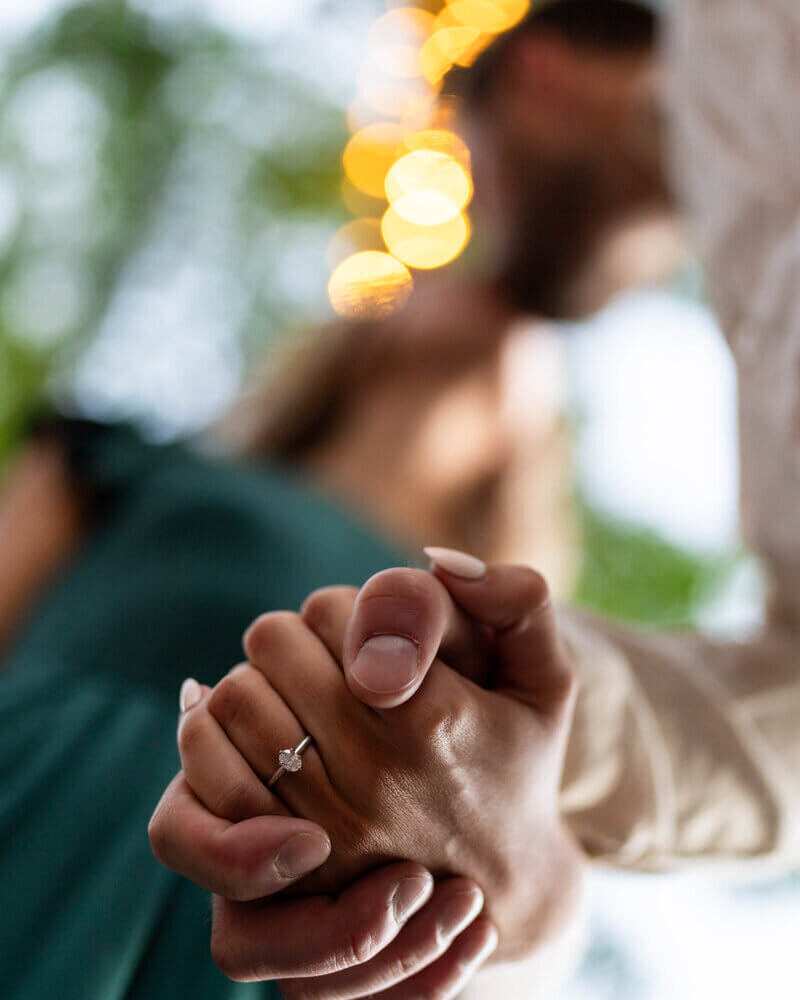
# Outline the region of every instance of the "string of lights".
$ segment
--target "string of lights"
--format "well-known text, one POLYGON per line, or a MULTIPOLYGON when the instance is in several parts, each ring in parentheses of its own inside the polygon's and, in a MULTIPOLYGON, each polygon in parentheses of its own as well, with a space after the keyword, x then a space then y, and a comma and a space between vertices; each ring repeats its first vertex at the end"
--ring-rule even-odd
POLYGON ((471 235, 468 207, 473 191, 468 147, 453 129, 454 107, 441 95, 442 81, 452 66, 469 66, 492 40, 515 24, 528 12, 530 0, 441 0, 427 4, 422 0, 417 5, 391 5, 372 25, 367 39, 367 55, 358 77, 358 95, 347 113, 351 136, 343 154, 342 198, 355 218, 340 229, 329 246, 329 261, 332 271, 327 291, 334 310, 344 317, 371 318, 386 315, 404 304, 413 289, 413 271, 440 268, 461 255, 471 235))

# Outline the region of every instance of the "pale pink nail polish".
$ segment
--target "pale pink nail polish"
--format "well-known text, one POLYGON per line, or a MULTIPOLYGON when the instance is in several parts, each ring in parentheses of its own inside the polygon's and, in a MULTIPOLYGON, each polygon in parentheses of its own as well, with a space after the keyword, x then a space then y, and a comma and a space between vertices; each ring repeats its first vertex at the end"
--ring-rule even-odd
POLYGON ((435 547, 427 547, 423 550, 435 565, 451 575, 467 580, 478 580, 483 578, 487 571, 487 565, 481 560, 469 554, 455 550, 435 547))
POLYGON ((180 712, 186 712, 200 701, 202 697, 202 689, 196 680, 192 678, 188 678, 181 686, 179 698, 180 712))

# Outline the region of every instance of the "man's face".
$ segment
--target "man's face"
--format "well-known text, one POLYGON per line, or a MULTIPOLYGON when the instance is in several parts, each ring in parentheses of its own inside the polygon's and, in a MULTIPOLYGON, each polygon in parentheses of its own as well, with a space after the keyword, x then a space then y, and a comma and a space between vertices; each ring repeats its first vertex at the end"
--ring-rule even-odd
POLYGON ((612 55, 574 48, 554 39, 523 39, 509 56, 510 67, 482 108, 467 119, 465 129, 473 154, 477 214, 504 289, 517 308, 556 318, 576 317, 602 305, 603 299, 620 290, 592 277, 602 266, 604 248, 622 228, 648 215, 671 210, 661 159, 662 125, 660 83, 654 57, 648 53, 612 55))

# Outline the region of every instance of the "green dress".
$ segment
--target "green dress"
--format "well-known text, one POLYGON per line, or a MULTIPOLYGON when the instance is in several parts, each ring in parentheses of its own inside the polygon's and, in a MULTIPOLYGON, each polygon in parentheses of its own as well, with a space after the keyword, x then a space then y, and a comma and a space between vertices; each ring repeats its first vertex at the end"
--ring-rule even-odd
POLYGON ((211 684, 241 659, 241 635, 251 620, 266 609, 297 608, 310 590, 332 583, 361 584, 370 574, 397 562, 399 556, 346 514, 275 471, 217 464, 179 447, 150 447, 130 431, 80 424, 70 433, 68 447, 75 470, 98 498, 96 525, 82 552, 43 598, 0 667, 0 901, 0 995, 6 1000, 171 1000, 278 996, 274 985, 229 983, 216 969, 209 956, 210 908, 207 894, 159 865, 150 852, 145 826, 164 788, 179 767, 175 743, 178 685, 189 675, 211 684))

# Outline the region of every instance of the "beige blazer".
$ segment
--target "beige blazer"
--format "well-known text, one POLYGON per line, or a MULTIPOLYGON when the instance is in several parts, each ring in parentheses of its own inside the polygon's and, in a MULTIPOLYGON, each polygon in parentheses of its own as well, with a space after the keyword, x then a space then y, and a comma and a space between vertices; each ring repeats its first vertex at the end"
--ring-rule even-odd
POLYGON ((763 633, 747 643, 717 643, 698 636, 637 633, 564 612, 564 629, 576 655, 583 684, 564 779, 562 808, 590 854, 626 869, 664 869, 679 865, 735 862, 780 869, 800 862, 800 337, 800 2, 796 0, 676 0, 667 44, 674 112, 673 154, 675 171, 690 211, 712 301, 736 361, 739 375, 743 530, 746 542, 762 560, 772 586, 768 621, 763 633))

